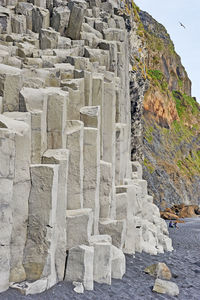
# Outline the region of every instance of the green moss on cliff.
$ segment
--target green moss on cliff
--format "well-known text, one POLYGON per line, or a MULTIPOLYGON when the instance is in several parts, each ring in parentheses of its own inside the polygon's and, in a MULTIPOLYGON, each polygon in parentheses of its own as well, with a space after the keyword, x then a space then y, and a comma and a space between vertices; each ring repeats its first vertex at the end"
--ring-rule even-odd
POLYGON ((147 168, 151 174, 155 171, 155 169, 153 165, 151 163, 147 158, 144 158, 144 166, 147 167, 147 168))
POLYGON ((152 83, 157 86, 160 87, 161 91, 164 92, 168 90, 168 85, 165 79, 165 77, 163 73, 159 70, 151 70, 151 69, 147 71, 148 76, 149 74, 149 78, 150 78, 152 83))

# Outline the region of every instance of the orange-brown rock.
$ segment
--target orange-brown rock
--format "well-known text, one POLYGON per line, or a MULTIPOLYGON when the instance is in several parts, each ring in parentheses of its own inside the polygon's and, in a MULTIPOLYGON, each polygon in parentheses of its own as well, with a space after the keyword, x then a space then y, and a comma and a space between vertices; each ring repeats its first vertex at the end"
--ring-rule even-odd
POLYGON ((175 120, 179 120, 179 118, 174 101, 168 95, 161 92, 158 87, 152 86, 151 87, 147 92, 145 95, 143 104, 144 108, 144 111, 152 114, 152 115, 159 124, 168 125, 170 128, 170 126, 175 120))
POLYGON ((197 216, 196 211, 198 211, 199 207, 196 205, 191 205, 187 206, 184 206, 180 211, 178 215, 181 218, 188 218, 195 217, 197 216))
POLYGON ((178 220, 179 218, 180 217, 175 214, 168 212, 160 212, 161 219, 162 218, 166 220, 178 220))
POLYGON ((167 208, 166 207, 165 212, 174 213, 174 212, 171 208, 167 208))

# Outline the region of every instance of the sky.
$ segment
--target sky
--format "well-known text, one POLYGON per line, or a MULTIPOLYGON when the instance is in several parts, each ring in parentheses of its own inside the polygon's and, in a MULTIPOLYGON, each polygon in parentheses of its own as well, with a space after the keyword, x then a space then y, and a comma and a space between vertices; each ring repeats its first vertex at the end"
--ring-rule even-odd
POLYGON ((135 0, 135 3, 143 10, 148 12, 155 19, 159 22, 165 26, 173 41, 175 46, 176 51, 181 57, 182 63, 186 70, 188 75, 192 82, 192 96, 196 97, 199 103, 200 101, 200 0, 168 0, 164 1, 160 0, 135 0), (180 26, 179 21, 186 27, 186 29, 180 26))

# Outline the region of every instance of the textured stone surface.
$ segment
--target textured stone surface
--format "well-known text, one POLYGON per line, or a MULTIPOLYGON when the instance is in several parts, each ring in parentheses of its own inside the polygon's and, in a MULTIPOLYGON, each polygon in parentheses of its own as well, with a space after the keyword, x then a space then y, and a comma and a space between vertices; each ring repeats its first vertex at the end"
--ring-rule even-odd
POLYGON ((138 162, 131 162, 131 147, 135 142, 136 151, 139 141, 135 137, 142 137, 140 106, 135 123, 135 129, 131 128, 131 101, 139 97, 142 104, 143 81, 135 75, 132 65, 136 53, 141 46, 136 37, 136 25, 133 18, 125 15, 119 16, 118 2, 110 0, 105 2, 77 0, 37 0, 25 2, 14 0, 0 0, 0 51, 0 198, 2 209, 0 221, 2 227, 0 251, 0 268, 1 276, 0 291, 6 290, 11 282, 13 288, 26 295, 44 291, 63 279, 75 282, 75 292, 93 289, 93 282, 111 284, 111 278, 120 279, 125 275, 125 258, 123 253, 147 252, 153 254, 161 253, 173 250, 165 222, 159 217, 159 212, 147 190, 147 182, 142 179, 142 168, 138 162), (129 84, 131 74, 131 97, 129 93, 129 84), (131 140, 131 129, 134 136, 131 140))
POLYGON ((94 248, 90 246, 90 247, 84 245, 80 245, 69 250, 65 278, 66 281, 76 281, 81 282, 86 290, 93 290, 93 268, 94 252, 94 248), (73 267, 76 266, 75 268, 73 267))
POLYGON ((153 289, 153 291, 161 294, 167 294, 171 296, 178 296, 179 294, 179 289, 177 285, 173 282, 168 281, 159 279, 156 279, 153 289))

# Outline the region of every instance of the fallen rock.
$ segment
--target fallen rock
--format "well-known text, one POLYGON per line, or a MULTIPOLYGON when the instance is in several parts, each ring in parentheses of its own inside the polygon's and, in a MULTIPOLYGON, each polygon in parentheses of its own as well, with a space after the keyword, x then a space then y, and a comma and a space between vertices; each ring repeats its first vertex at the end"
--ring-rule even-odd
POLYGON ((164 263, 160 263, 160 262, 156 264, 154 264, 152 265, 147 267, 144 271, 150 275, 161 279, 170 280, 172 277, 171 271, 170 270, 166 264, 164 263))
POLYGON ((165 210, 161 212, 160 213, 161 217, 166 220, 179 220, 179 218, 191 218, 200 215, 200 207, 197 205, 186 205, 182 203, 183 204, 175 204, 173 207, 169 208, 165 208, 165 210))
POLYGON ((179 294, 179 289, 178 287, 174 282, 162 280, 160 279, 156 279, 155 282, 153 289, 153 292, 156 292, 162 294, 166 294, 172 296, 178 296, 179 294))
POLYGON ((166 220, 178 220, 179 218, 176 214, 168 212, 160 212, 161 219, 162 218, 166 220))
POLYGON ((179 215, 180 218, 187 218, 196 217, 196 211, 198 211, 199 207, 196 205, 188 205, 190 206, 185 206, 180 210, 178 215, 179 215))
POLYGON ((79 294, 83 294, 84 292, 84 288, 82 283, 80 282, 73 282, 74 287, 75 285, 74 291, 79 294))

